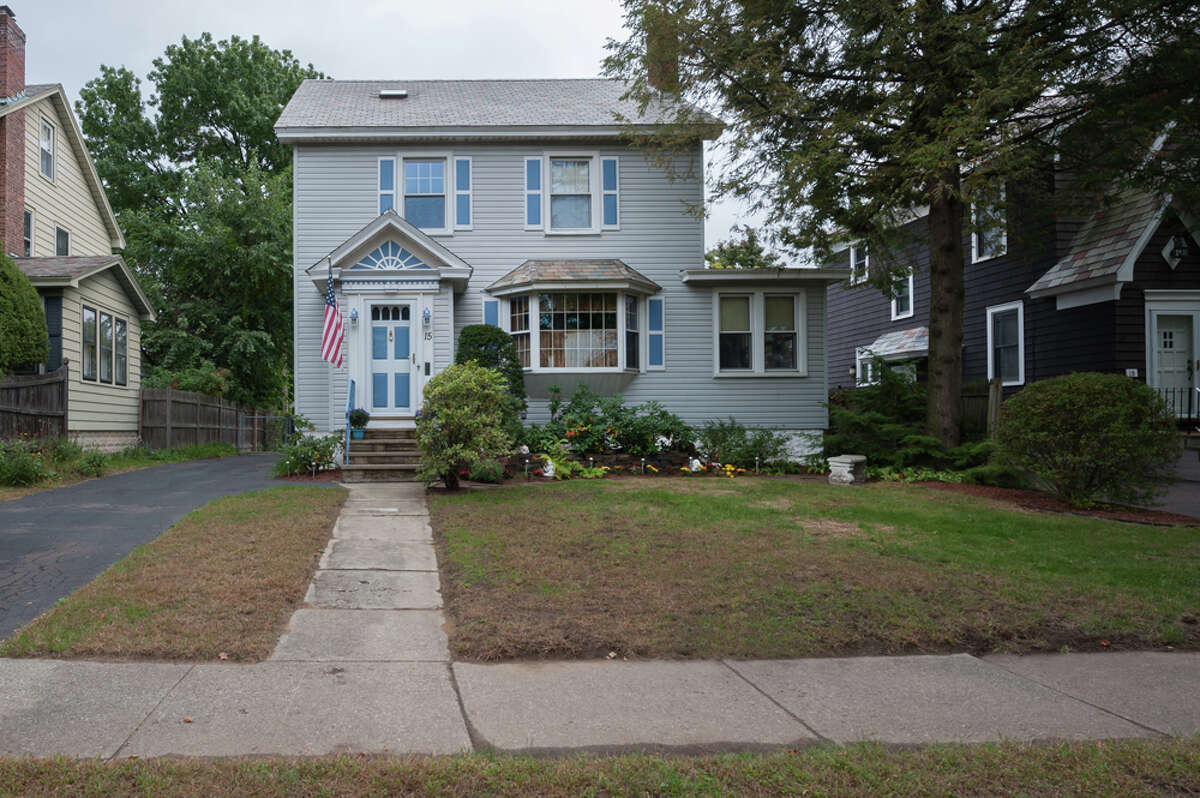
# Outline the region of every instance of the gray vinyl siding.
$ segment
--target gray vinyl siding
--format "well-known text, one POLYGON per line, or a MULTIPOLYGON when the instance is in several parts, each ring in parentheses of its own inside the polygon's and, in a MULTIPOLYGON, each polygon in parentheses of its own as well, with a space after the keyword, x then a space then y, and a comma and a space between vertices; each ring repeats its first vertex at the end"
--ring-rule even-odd
MULTIPOLYGON (((452 309, 446 289, 434 300, 435 370, 452 361, 454 341, 464 326, 481 322, 485 287, 530 258, 618 258, 664 287, 666 371, 639 373, 622 393, 630 404, 658 400, 693 424, 730 415, 749 425, 793 429, 817 429, 826 427, 825 302, 824 288, 806 288, 808 377, 714 378, 712 291, 682 283, 681 270, 703 267, 703 223, 686 211, 703 200, 700 147, 689 158, 696 178, 673 181, 638 153, 613 145, 574 145, 569 148, 620 158, 619 230, 590 235, 553 236, 525 229, 524 159, 564 147, 539 143, 535 145, 485 144, 404 148, 404 154, 445 154, 472 157, 472 229, 435 238, 474 268, 466 291, 454 297, 452 309), (447 323, 452 312, 453 340, 447 323)), ((377 216, 376 172, 378 158, 398 155, 398 147, 327 145, 295 147, 296 409, 322 428, 339 427, 344 406, 346 370, 334 371, 319 358, 323 299, 304 272, 377 216)), ((545 401, 532 402, 530 421, 545 419, 545 401)), ((567 393, 573 388, 572 375, 565 373, 559 383, 567 393)))

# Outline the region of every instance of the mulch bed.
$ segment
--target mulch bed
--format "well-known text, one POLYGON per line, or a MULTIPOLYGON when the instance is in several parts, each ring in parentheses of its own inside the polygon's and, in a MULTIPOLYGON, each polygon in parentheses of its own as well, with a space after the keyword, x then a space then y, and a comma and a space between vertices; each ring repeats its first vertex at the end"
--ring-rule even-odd
POLYGON ((1170 526, 1200 526, 1200 519, 1166 511, 1117 505, 1102 505, 1086 510, 1076 508, 1049 494, 1032 490, 1016 489, 961 483, 923 482, 918 484, 931 488, 1014 504, 1022 508, 1041 512, 1071 514, 1079 516, 1134 523, 1170 526))
POLYGON ((340 482, 342 479, 342 473, 341 469, 332 469, 317 472, 315 476, 308 474, 280 477, 280 479, 298 482, 340 482))

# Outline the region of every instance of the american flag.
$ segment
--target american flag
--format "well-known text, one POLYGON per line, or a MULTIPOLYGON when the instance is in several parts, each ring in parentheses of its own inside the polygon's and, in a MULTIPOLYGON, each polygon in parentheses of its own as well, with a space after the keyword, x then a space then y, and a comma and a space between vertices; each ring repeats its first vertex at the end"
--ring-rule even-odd
POLYGON ((343 322, 334 291, 331 271, 327 281, 322 342, 322 359, 331 363, 336 367, 340 368, 342 364, 342 345, 344 337, 343 322))

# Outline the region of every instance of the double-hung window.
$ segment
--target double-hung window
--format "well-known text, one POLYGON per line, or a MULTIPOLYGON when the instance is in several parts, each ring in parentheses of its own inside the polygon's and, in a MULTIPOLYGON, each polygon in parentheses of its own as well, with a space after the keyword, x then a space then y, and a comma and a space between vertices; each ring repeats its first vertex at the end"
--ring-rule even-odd
POLYGON ((863 385, 875 384, 878 379, 878 361, 876 357, 869 349, 863 348, 856 349, 856 384, 863 385))
POLYGON ((806 374, 805 302, 803 293, 778 293, 759 291, 716 293, 715 300, 715 374, 722 376, 788 375, 801 376, 806 374))
POLYGON ((895 321, 912 317, 914 313, 914 277, 910 271, 894 288, 894 294, 891 301, 891 319, 895 321))
POLYGON ((1023 302, 1017 301, 987 308, 988 380, 999 378, 1004 386, 1022 385, 1025 381, 1024 362, 1023 302))
POLYGON ((128 377, 128 354, 127 347, 128 341, 126 320, 118 318, 115 321, 115 362, 114 366, 115 374, 115 383, 122 386, 127 385, 128 377))
POLYGON ((50 180, 54 180, 55 172, 55 127, 48 121, 43 118, 40 122, 40 174, 50 180))
POLYGON ((56 239, 55 252, 56 256, 70 256, 70 232, 60 227, 56 227, 56 239))
POLYGON ((97 313, 95 309, 83 305, 82 310, 82 368, 81 373, 82 379, 93 381, 97 380, 97 363, 98 359, 97 346, 97 331, 96 327, 97 313))
POLYGON ((998 192, 984 193, 983 198, 971 203, 972 237, 972 263, 986 260, 1004 255, 1007 250, 1007 235, 1004 206, 1004 192, 1002 187, 998 192))
POLYGON ((447 230, 447 199, 446 158, 404 158, 403 163, 403 186, 404 218, 414 225, 425 230, 442 231, 447 230))
POLYGON ((33 211, 26 209, 23 212, 23 236, 22 249, 24 257, 31 257, 33 253, 33 244, 34 222, 33 211))
POLYGON ((556 231, 568 231, 591 230, 593 226, 592 158, 550 157, 549 162, 549 179, 550 229, 556 231))
POLYGON ((858 285, 866 282, 869 276, 869 257, 868 252, 865 246, 851 246, 849 249, 850 267, 850 281, 851 285, 858 285))
POLYGON ((113 376, 114 331, 113 318, 109 313, 99 312, 99 381, 103 383, 113 383, 113 376))

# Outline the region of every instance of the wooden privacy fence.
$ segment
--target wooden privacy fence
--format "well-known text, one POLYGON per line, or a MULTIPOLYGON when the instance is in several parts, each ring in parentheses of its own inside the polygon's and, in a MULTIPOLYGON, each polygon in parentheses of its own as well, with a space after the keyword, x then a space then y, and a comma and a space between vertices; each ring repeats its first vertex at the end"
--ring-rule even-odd
POLYGON ((1002 401, 1002 387, 999 379, 994 379, 988 382, 975 383, 964 387, 961 397, 962 407, 962 417, 964 429, 986 431, 989 436, 993 433, 998 422, 999 412, 1002 401))
POLYGON ((67 421, 69 374, 68 365, 65 360, 60 368, 48 374, 27 376, 11 376, 0 380, 0 440, 21 437, 40 438, 63 437, 67 436, 67 421))
POLYGON ((222 442, 241 447, 248 433, 255 440, 260 437, 258 425, 253 423, 250 429, 241 431, 243 440, 239 441, 239 419, 244 417, 265 418, 264 411, 200 393, 168 389, 142 388, 141 393, 141 407, 139 421, 139 437, 149 448, 160 449, 222 442))

